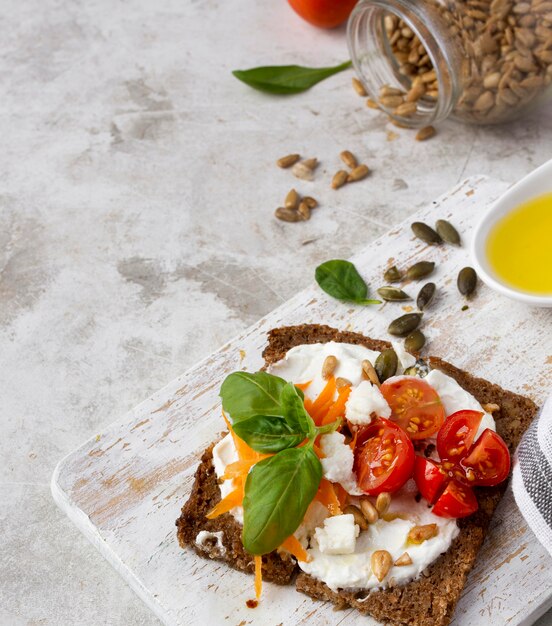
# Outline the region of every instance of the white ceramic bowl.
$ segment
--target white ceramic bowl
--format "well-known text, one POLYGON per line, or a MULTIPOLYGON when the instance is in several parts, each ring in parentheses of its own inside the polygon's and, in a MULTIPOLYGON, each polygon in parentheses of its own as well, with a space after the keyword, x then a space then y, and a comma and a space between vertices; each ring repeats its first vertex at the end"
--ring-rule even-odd
POLYGON ((551 159, 511 187, 487 212, 479 223, 475 230, 471 252, 474 266, 480 278, 490 287, 506 296, 535 306, 546 307, 552 307, 552 295, 537 295, 519 290, 507 284, 500 279, 493 270, 488 261, 486 253, 486 245, 489 234, 496 222, 527 200, 548 193, 552 193, 552 159, 551 159))

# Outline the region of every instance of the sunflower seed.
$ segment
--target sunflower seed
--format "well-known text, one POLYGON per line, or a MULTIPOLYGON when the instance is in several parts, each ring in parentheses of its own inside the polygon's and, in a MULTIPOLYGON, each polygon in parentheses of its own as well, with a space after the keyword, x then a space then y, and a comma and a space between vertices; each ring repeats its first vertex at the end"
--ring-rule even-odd
POLYGON ((284 203, 285 208, 294 210, 298 208, 300 197, 299 199, 299 195, 295 189, 291 189, 286 196, 284 203))
POLYGON ((426 243, 431 244, 441 244, 442 240, 439 234, 429 226, 422 222, 415 222, 411 224, 411 228, 415 236, 420 239, 426 243))
POLYGON ((307 203, 308 208, 312 210, 313 209, 318 207, 318 202, 314 197, 308 196, 303 197, 303 202, 307 203))
POLYGON ((421 261, 408 268, 406 274, 409 279, 413 280, 417 280, 425 277, 431 274, 435 267, 435 262, 421 261))
POLYGON ((411 353, 419 352, 423 348, 425 344, 425 336, 420 330, 416 330, 410 334, 406 337, 404 342, 404 346, 407 351, 411 353))
POLYGON ((380 386, 380 380, 378 375, 374 367, 371 362, 367 359, 362 361, 362 368, 364 376, 371 382, 378 387, 380 386))
POLYGON ((282 157, 276 161, 277 165, 282 168, 287 168, 295 164, 300 158, 300 154, 289 154, 289 155, 282 157))
POLYGON ((417 328, 421 322, 422 318, 422 313, 408 313, 392 321, 389 325, 388 332, 393 335, 402 337, 406 336, 417 328))
POLYGON ((312 181, 314 177, 312 168, 306 165, 304 161, 293 164, 292 172, 295 177, 303 180, 312 181))
POLYGON ((456 245, 460 245, 461 243, 460 235, 452 224, 445 220, 441 219, 436 221, 436 230, 439 235, 443 241, 456 245))
POLYGON ((421 525, 417 525, 411 528, 407 536, 407 541, 416 544, 420 544, 438 535, 439 530, 437 524, 433 523, 431 524, 421 525))
POLYGON ((432 126, 428 126, 420 129, 417 133, 415 137, 416 141, 424 141, 432 137, 436 134, 436 129, 432 126))
POLYGON ((417 112, 417 102, 406 102, 399 105, 394 109, 393 114, 397 116, 404 117, 409 117, 413 115, 417 112))
POLYGON ((311 216, 311 212, 309 207, 307 203, 303 200, 302 200, 299 205, 298 209, 297 210, 302 219, 305 221, 309 220, 311 216))
POLYGON ((387 512, 389 508, 391 501, 391 497, 390 493, 386 492, 381 492, 377 497, 375 506, 380 516, 387 512))
POLYGON ((388 573, 392 566, 393 562, 391 554, 385 550, 377 550, 372 553, 371 560, 371 568, 378 581, 382 582, 385 577, 388 573))
POLYGON ((353 505, 347 505, 343 510, 343 514, 352 514, 354 518, 354 523, 359 526, 360 530, 368 530, 369 524, 367 520, 361 511, 357 506, 353 505))
POLYGON ((402 277, 401 273, 396 266, 392 266, 385 271, 384 276, 384 280, 391 283, 400 281, 402 277))
POLYGON ((436 285, 431 282, 425 284, 420 290, 417 297, 416 303, 419 310, 422 311, 431 303, 435 294, 436 289, 436 285))
POLYGON ((458 289, 462 295, 467 297, 471 295, 475 291, 477 280, 477 275, 474 269, 470 267, 466 267, 459 271, 457 282, 458 289))
POLYGON ((411 300, 410 296, 399 288, 389 286, 385 286, 378 289, 377 292, 385 301, 404 301, 411 300))
POLYGON ((380 108, 378 104, 373 100, 370 98, 368 98, 366 102, 366 106, 369 108, 379 110, 380 108))
POLYGON ((360 164, 353 169, 348 175, 347 182, 356 182, 361 180, 368 176, 370 169, 364 164, 360 164))
POLYGON ((348 177, 348 173, 344 170, 340 170, 334 174, 331 185, 332 189, 337 189, 343 186, 347 183, 348 177))
POLYGON ((353 169, 357 167, 358 163, 356 158, 350 151, 346 150, 340 153, 340 157, 343 162, 350 168, 353 169))
POLYGON ((382 383, 389 378, 395 375, 398 364, 398 357, 394 350, 391 347, 390 349, 386 349, 381 352, 376 359, 374 366, 376 372, 379 380, 382 383))
POLYGON ((370 524, 375 523, 378 519, 378 513, 376 508, 368 498, 364 498, 359 501, 360 508, 363 514, 366 519, 370 524))
POLYGON ((394 565, 399 567, 402 566, 412 565, 412 560, 408 552, 404 552, 394 563, 394 565))
POLYGON ((327 380, 334 372, 338 364, 338 359, 333 355, 328 355, 325 359, 322 366, 322 377, 327 380))
POLYGON ((302 218, 296 210, 289 209, 285 207, 278 207, 275 212, 275 217, 279 220, 287 222, 295 222, 302 221, 302 218))
POLYGON ((354 77, 352 79, 352 84, 353 88, 359 96, 364 97, 368 96, 367 95, 367 94, 364 87, 358 78, 354 77))

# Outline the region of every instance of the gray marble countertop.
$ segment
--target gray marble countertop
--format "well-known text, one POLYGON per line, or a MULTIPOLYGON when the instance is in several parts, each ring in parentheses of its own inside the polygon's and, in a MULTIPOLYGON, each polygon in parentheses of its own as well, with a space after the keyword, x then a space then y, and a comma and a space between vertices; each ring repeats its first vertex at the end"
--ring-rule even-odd
MULTIPOLYGON (((509 127, 479 128, 444 122, 435 138, 423 144, 414 141, 412 132, 391 126, 351 91, 351 72, 338 75, 301 96, 275 99, 252 91, 231 77, 230 70, 268 63, 332 64, 348 58, 343 31, 319 32, 296 20, 285 2, 139 0, 134 2, 5 0, 1 17, 0 68, 3 85, 0 164, 0 495, 0 624, 19 626, 155 624, 159 623, 53 504, 48 483, 58 459, 311 281, 315 265, 331 257, 346 257, 467 176, 481 173, 512 182, 551 157, 552 108, 545 105, 509 127), (322 206, 308 223, 278 223, 271 215, 292 185, 319 198, 322 206), (373 169, 369 179, 335 192, 328 187, 342 149, 352 150, 373 169), (299 181, 273 165, 276 158, 293 151, 321 159, 314 183, 299 181)), ((538 624, 552 625, 550 614, 538 624)))

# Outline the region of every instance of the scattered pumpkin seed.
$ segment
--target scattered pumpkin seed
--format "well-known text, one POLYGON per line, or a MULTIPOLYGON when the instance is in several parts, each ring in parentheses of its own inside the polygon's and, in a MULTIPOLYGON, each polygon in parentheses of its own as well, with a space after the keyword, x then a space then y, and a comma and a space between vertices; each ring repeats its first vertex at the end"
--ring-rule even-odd
POLYGON ((442 240, 440 235, 428 225, 422 222, 415 222, 411 224, 411 228, 415 236, 420 239, 426 243, 431 244, 441 244, 442 240))
POLYGON ((407 277, 412 280, 417 280, 425 277, 431 274, 435 267, 435 262, 421 261, 408 268, 406 273, 407 277))
POLYGON ((347 182, 356 182, 363 179, 368 176, 370 171, 367 165, 363 164, 360 164, 352 170, 349 174, 347 178, 347 182))
POLYGON ((404 370, 404 375, 409 376, 416 376, 418 372, 416 367, 415 365, 409 367, 404 370))
POLYGON ((404 345, 405 349, 409 352, 418 352, 424 347, 426 339, 423 333, 418 329, 411 333, 405 338, 404 345))
POLYGON ((395 287, 389 286, 385 286, 377 289, 377 293, 381 296, 383 300, 392 302, 397 301, 402 301, 411 300, 411 297, 406 293, 400 289, 395 287))
POLYGON ((389 325, 388 332, 393 335, 402 337, 406 336, 417 328, 421 322, 422 318, 422 313, 407 313, 392 321, 389 325))
POLYGON ((358 162, 356 158, 353 154, 353 153, 347 150, 345 150, 340 153, 340 157, 343 162, 351 169, 353 169, 358 166, 358 162))
POLYGON ((421 288, 417 297, 416 303, 419 310, 422 311, 431 303, 434 297, 436 289, 436 285, 431 282, 427 283, 421 288))
POLYGON ((445 220, 439 219, 436 223, 436 230, 439 235, 445 242, 456 245, 460 245, 461 243, 460 235, 455 228, 451 223, 445 220))
POLYGON ((275 212, 275 217, 281 221, 290 222, 295 222, 302 221, 302 218, 296 210, 291 209, 284 207, 278 207, 275 212))
POLYGON ((374 367, 381 383, 382 383, 389 378, 395 375, 398 364, 398 358, 395 352, 391 347, 382 351, 375 361, 374 367))
POLYGON ((396 266, 392 266, 385 271, 384 276, 384 280, 391 283, 395 282, 399 282, 402 278, 402 274, 396 266))
POLYGON ((288 193, 285 198, 284 203, 285 208, 291 209, 293 210, 297 209, 300 200, 299 195, 295 189, 291 189, 288 193))
POLYGON ((465 311, 469 309, 469 306, 467 305, 463 305, 461 309, 461 311, 465 311))
POLYGON ((283 168, 287 168, 295 164, 300 158, 300 154, 289 154, 277 160, 276 163, 279 167, 283 168))
POLYGON ((475 291, 477 280, 477 275, 474 269, 470 267, 466 267, 459 271, 457 282, 458 289, 462 295, 467 297, 471 295, 475 291))
POLYGON ((337 189, 341 187, 347 183, 348 173, 344 170, 339 170, 334 174, 331 185, 332 189, 337 189))

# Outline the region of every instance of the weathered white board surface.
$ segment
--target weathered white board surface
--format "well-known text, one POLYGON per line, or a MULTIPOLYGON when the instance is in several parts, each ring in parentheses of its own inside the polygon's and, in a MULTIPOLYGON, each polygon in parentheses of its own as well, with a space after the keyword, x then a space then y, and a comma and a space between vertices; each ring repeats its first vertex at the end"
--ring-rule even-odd
MULTIPOLYGON (((323 323, 385 339, 387 324, 401 313, 401 305, 390 303, 375 307, 348 306, 331 300, 314 285, 306 289, 160 391, 60 462, 52 478, 52 492, 57 503, 153 610, 167 625, 296 625, 376 624, 352 611, 334 612, 331 605, 315 602, 287 587, 265 584, 262 603, 252 611, 244 603, 253 596, 253 579, 214 561, 200 559, 190 551, 183 552, 177 544, 174 523, 189 492, 200 453, 223 429, 217 392, 224 375, 236 369, 258 370, 267 331, 274 326, 302 323, 323 323)), ((408 221, 368 246, 352 259, 374 290, 382 284, 382 272, 391 262, 403 267, 421 259, 434 260, 438 266, 432 278, 438 285, 438 297, 426 314, 423 328, 429 340, 429 351, 513 391, 526 394, 540 404, 552 384, 552 309, 533 309, 503 298, 481 284, 467 311, 460 311, 464 302, 456 290, 457 271, 469 263, 468 250, 471 229, 488 206, 506 189, 508 185, 482 177, 469 179, 419 213, 418 218, 432 224, 437 218, 451 219, 463 236, 463 247, 429 247, 412 237, 408 221)), ((472 626, 532 623, 552 602, 552 561, 525 524, 508 492, 496 513, 492 527, 455 613, 454 625, 472 626)), ((405 289, 415 296, 420 284, 411 284, 405 289)))

